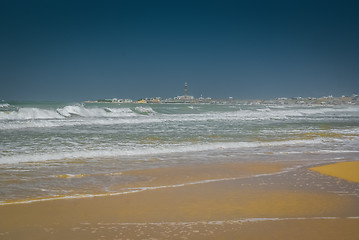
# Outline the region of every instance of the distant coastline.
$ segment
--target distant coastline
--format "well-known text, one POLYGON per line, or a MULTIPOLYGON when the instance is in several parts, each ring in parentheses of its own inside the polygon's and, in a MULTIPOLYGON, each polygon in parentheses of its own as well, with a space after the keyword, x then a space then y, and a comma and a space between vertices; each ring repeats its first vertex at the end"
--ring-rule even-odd
POLYGON ((258 104, 269 105, 273 104, 280 105, 359 105, 359 96, 355 94, 351 96, 340 96, 342 97, 325 96, 317 98, 313 97, 305 97, 280 98, 265 100, 255 99, 249 100, 245 100, 233 99, 231 96, 227 99, 221 99, 203 98, 204 97, 197 98, 192 97, 194 96, 183 97, 185 96, 180 96, 173 98, 162 99, 161 97, 151 98, 142 98, 137 100, 127 99, 116 99, 118 98, 106 99, 93 100, 83 101, 86 103, 141 103, 148 104, 146 103, 155 104, 232 104, 236 103, 243 104, 258 104))

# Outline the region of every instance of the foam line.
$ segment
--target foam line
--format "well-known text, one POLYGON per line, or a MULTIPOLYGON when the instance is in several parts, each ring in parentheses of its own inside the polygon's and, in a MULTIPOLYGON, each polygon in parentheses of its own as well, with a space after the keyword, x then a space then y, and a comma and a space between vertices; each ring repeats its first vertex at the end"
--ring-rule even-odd
POLYGON ((8 201, 0 201, 0 206, 4 205, 25 204, 46 201, 58 200, 71 199, 78 199, 98 197, 115 196, 123 195, 142 192, 152 190, 182 187, 191 185, 204 184, 214 182, 226 181, 237 180, 241 179, 254 178, 268 176, 281 174, 289 171, 289 168, 278 172, 272 173, 260 174, 244 177, 220 178, 222 179, 210 179, 192 182, 186 183, 177 184, 169 185, 164 185, 149 187, 145 187, 127 188, 127 190, 122 192, 112 192, 97 194, 79 194, 64 196, 56 196, 45 198, 33 199, 18 201, 6 202, 8 201))
MULTIPOLYGON (((206 224, 213 225, 234 224, 238 224, 250 222, 255 222, 276 221, 280 221, 303 220, 325 220, 348 219, 359 219, 359 216, 343 217, 329 217, 320 216, 316 217, 295 217, 289 218, 291 217, 285 218, 245 218, 234 220, 227 220, 205 221, 183 222, 152 222, 140 223, 142 222, 134 223, 97 223, 98 225, 103 226, 108 226, 121 225, 125 226, 138 225, 159 225, 157 226, 166 225, 191 225, 206 224)), ((82 223, 82 225, 88 225, 88 223, 82 223)))
POLYGON ((22 162, 39 162, 51 160, 71 159, 88 158, 109 158, 123 156, 139 156, 157 154, 185 153, 209 151, 213 150, 232 149, 250 148, 274 146, 288 146, 300 144, 312 144, 321 143, 323 139, 316 139, 312 140, 292 140, 284 141, 262 142, 237 142, 215 143, 209 143, 195 144, 184 146, 165 146, 145 147, 134 149, 116 149, 84 151, 68 152, 36 154, 21 154, 10 156, 5 156, 0 159, 0 164, 12 164, 22 162))

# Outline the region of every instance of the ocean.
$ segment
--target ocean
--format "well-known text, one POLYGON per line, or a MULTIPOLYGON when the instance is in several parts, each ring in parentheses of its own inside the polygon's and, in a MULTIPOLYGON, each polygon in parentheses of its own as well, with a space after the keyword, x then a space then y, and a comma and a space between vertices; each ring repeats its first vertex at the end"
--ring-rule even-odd
POLYGON ((359 159, 359 105, 320 106, 286 105, 211 104, 143 104, 97 103, 17 102, 0 102, 0 205, 63 198, 70 198, 123 193, 117 189, 113 190, 116 185, 137 182, 139 178, 122 173, 131 170, 208 163, 249 161, 296 161, 308 164, 359 159))

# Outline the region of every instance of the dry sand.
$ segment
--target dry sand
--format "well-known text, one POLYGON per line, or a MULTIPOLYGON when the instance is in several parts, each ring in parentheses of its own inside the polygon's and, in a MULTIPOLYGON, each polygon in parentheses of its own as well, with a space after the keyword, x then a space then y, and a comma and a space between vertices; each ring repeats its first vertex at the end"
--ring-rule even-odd
POLYGON ((327 165, 319 166, 311 168, 310 169, 317 172, 331 176, 341 178, 350 181, 355 182, 359 182, 359 161, 354 161, 356 162, 341 162, 327 165))
POLYGON ((125 195, 81 199, 59 200, 0 206, 0 239, 202 239, 356 239, 359 234, 359 205, 358 184, 335 180, 334 178, 321 175, 303 168, 272 175, 262 175, 276 173, 297 163, 228 163, 142 170, 127 172, 126 174, 143 176, 143 181, 127 187, 168 186, 125 195), (227 180, 208 182, 202 180, 227 179, 227 180))

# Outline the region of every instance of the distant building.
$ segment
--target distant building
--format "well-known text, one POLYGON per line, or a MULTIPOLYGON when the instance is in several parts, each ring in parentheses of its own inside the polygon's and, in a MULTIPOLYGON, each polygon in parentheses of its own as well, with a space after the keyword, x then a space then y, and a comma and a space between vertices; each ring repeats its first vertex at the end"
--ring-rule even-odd
POLYGON ((194 98, 194 96, 190 96, 186 95, 188 96, 178 96, 173 99, 177 100, 193 100, 194 98))

